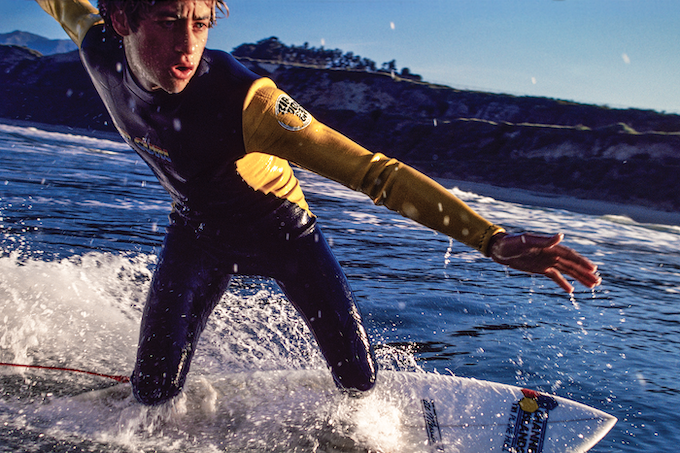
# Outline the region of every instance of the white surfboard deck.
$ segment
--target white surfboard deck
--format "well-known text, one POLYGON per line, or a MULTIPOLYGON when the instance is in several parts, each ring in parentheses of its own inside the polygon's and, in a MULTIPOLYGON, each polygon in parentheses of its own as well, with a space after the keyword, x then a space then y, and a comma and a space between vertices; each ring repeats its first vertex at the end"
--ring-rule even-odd
MULTIPOLYGON (((218 377, 193 377, 182 395, 172 403, 172 425, 181 426, 182 437, 208 436, 231 451, 270 451, 417 452, 452 452, 575 453, 586 452, 606 435, 616 422, 616 418, 601 411, 564 398, 524 390, 518 387, 466 378, 425 373, 381 371, 375 388, 364 397, 354 398, 341 394, 335 386, 327 370, 296 371, 287 370, 231 374, 218 377)), ((95 424, 106 425, 124 413, 128 416, 138 408, 145 410, 131 398, 129 383, 78 396, 77 410, 60 407, 59 414, 75 413, 95 424)))
POLYGON ((341 397, 326 371, 276 371, 227 376, 212 384, 221 402, 228 405, 239 401, 249 407, 249 422, 263 426, 276 419, 285 428, 285 419, 298 428, 303 425, 300 419, 308 418, 312 424, 324 419, 334 432, 351 438, 353 444, 380 451, 492 452, 573 453, 585 452, 603 438, 616 422, 616 418, 601 411, 567 399, 523 390, 517 387, 465 378, 424 373, 381 371, 374 391, 362 398, 341 397))

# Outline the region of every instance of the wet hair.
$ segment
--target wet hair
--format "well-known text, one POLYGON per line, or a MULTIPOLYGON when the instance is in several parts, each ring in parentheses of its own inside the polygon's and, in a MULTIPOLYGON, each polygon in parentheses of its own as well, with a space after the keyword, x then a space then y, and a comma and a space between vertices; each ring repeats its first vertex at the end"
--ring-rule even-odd
MULTIPOLYGON (((149 12, 156 3, 169 0, 98 0, 98 6, 99 12, 108 28, 113 31, 114 29, 111 22, 111 15, 118 10, 123 11, 132 30, 136 31, 143 16, 149 12)), ((215 8, 210 20, 210 27, 214 26, 216 21, 216 16, 215 11, 221 12, 225 17, 229 15, 229 10, 226 4, 225 0, 213 0, 215 8)))

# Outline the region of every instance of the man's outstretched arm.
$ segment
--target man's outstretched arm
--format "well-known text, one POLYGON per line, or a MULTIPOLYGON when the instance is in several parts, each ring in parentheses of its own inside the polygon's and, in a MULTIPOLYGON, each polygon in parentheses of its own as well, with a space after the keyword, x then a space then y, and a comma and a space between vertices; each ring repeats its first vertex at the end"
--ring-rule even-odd
POLYGON ((80 47, 83 40, 88 30, 95 25, 103 22, 102 18, 98 15, 98 11, 88 0, 36 0, 39 5, 49 14, 59 22, 62 27, 73 41, 80 47))
POLYGON ((384 206, 425 226, 445 234, 479 251, 488 256, 488 242, 493 235, 504 230, 485 219, 435 181, 403 163, 378 153, 374 154, 332 129, 317 121, 280 90, 268 79, 260 79, 254 83, 246 100, 243 119, 246 151, 277 156, 369 196, 375 204, 384 206))
POLYGON ((565 279, 562 274, 572 277, 587 287, 592 288, 600 283, 596 266, 573 250, 558 244, 562 239, 562 234, 547 237, 525 233, 521 235, 507 235, 502 228, 486 220, 436 182, 404 164, 379 154, 374 154, 310 117, 307 123, 300 123, 295 128, 285 124, 286 117, 276 112, 275 104, 283 95, 270 80, 260 79, 251 89, 252 97, 248 99, 244 113, 244 133, 247 150, 276 155, 370 196, 376 204, 381 204, 428 227, 443 233, 476 249, 500 263, 522 271, 544 275, 550 278, 570 294, 574 289, 565 279))

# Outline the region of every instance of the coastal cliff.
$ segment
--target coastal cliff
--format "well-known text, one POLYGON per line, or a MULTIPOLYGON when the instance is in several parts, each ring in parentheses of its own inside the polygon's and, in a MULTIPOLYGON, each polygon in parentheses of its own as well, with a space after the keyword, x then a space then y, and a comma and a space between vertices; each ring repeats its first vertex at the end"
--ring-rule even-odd
MULTIPOLYGON (((349 136, 369 149, 400 159, 432 176, 493 184, 500 187, 521 188, 554 194, 644 206, 667 211, 678 211, 680 205, 680 116, 636 109, 615 109, 544 98, 514 96, 461 90, 425 82, 407 70, 397 72, 384 65, 382 71, 356 58, 338 68, 332 60, 322 64, 271 52, 262 54, 262 44, 280 44, 274 37, 259 43, 241 46, 233 52, 247 67, 262 75, 270 77, 321 121, 349 136)), ((95 130, 113 131, 110 119, 80 63, 77 52, 45 56, 24 47, 0 46, 0 118, 70 126, 95 130)))

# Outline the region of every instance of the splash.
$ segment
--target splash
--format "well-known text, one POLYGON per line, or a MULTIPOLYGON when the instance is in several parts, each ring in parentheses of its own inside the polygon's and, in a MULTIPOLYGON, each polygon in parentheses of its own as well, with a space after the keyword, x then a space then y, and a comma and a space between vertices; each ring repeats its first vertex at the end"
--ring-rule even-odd
POLYGON ((139 303, 145 288, 137 282, 148 282, 150 274, 145 262, 149 258, 120 256, 103 253, 92 253, 58 261, 48 261, 20 258, 18 252, 13 252, 8 256, 0 258, 0 304, 3 314, 0 323, 0 357, 2 361, 29 364, 38 363, 63 366, 75 364, 90 368, 101 368, 121 372, 129 367, 136 343, 139 303))
MULTIPOLYGON (((35 448, 49 450, 56 445, 93 446, 102 451, 180 450, 193 452, 282 450, 313 451, 328 445, 346 451, 368 451, 370 445, 400 437, 394 431, 398 415, 388 404, 363 401, 351 402, 337 392, 322 357, 306 325, 274 284, 263 279, 237 278, 213 314, 201 340, 185 391, 169 404, 152 408, 140 406, 131 395, 129 384, 113 384, 104 378, 47 370, 0 368, 0 423, 19 438, 36 437, 35 448), (315 389, 316 401, 309 400, 306 388, 315 389)), ((0 361, 87 369, 126 376, 133 367, 141 309, 156 259, 154 255, 95 252, 47 262, 15 251, 0 258, 0 361)), ((378 358, 383 369, 417 368, 413 354, 390 346, 378 348, 378 358)))

